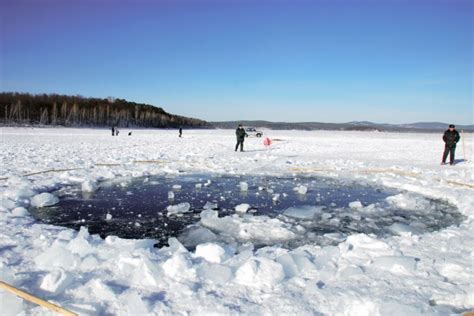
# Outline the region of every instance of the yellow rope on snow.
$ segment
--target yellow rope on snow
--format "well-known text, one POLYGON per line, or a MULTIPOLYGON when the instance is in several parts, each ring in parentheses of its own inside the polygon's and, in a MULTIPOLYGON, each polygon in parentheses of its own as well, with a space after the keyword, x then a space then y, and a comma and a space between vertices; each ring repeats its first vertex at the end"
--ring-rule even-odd
POLYGON ((71 316, 76 316, 79 314, 74 313, 54 304, 34 296, 24 291, 18 289, 12 286, 5 282, 0 281, 0 287, 10 292, 23 299, 54 311, 62 315, 71 316))
MULTIPOLYGON (((471 184, 465 183, 449 180, 443 180, 450 184, 455 185, 467 187, 473 189, 474 189, 474 184, 471 184)), ((443 179, 439 179, 440 181, 443 179)))
MULTIPOLYGON (((65 169, 52 169, 41 171, 24 174, 23 176, 26 177, 34 175, 49 173, 54 172, 63 172, 76 170, 85 169, 83 168, 67 168, 65 169)), ((137 161, 133 161, 133 163, 165 163, 164 161, 160 160, 135 160, 137 161)), ((93 166, 119 166, 123 164, 117 163, 98 163, 93 166)), ((0 180, 7 180, 10 178, 6 177, 2 177, 4 178, 0 178, 0 180)))
MULTIPOLYGON (((412 172, 400 170, 388 169, 361 169, 357 170, 350 170, 351 173, 360 173, 364 174, 373 173, 392 173, 396 174, 415 178, 419 178, 419 173, 412 172)), ((297 172, 332 172, 339 171, 335 169, 323 168, 310 168, 295 167, 289 169, 297 172)), ((474 184, 466 183, 438 178, 433 178, 439 182, 444 181, 449 184, 474 189, 474 184)))
POLYGON ((133 163, 159 163, 157 164, 161 163, 165 163, 165 161, 161 160, 135 160, 137 161, 133 161, 133 163))

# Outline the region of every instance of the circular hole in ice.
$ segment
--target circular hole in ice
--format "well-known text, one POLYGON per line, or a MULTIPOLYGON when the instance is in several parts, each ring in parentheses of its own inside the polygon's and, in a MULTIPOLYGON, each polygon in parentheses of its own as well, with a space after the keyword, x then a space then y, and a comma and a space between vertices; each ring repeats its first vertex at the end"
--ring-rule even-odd
POLYGON ((454 206, 444 201, 431 199, 422 195, 366 185, 356 182, 317 177, 226 176, 218 175, 188 174, 171 177, 160 177, 121 179, 103 182, 95 192, 82 192, 80 186, 63 188, 56 192, 61 200, 55 206, 31 209, 33 216, 43 222, 78 229, 82 226, 87 226, 90 233, 97 233, 102 236, 115 235, 124 238, 155 238, 159 246, 166 245, 168 238, 177 237, 187 248, 194 248, 199 242, 220 241, 237 245, 250 242, 256 246, 275 245, 291 248, 306 244, 333 245, 343 241, 349 234, 362 233, 386 236, 406 233, 419 234, 438 230, 461 222, 463 217, 454 206), (169 192, 174 192, 171 200, 169 192))

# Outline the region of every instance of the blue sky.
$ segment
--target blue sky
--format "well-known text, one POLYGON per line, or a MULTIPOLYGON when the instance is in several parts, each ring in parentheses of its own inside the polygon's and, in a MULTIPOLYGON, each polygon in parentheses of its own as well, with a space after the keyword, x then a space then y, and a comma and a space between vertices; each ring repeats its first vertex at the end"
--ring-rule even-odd
POLYGON ((439 121, 473 125, 473 0, 420 0, 252 1, 184 1, 43 0, 3 0, 0 4, 0 90, 39 93, 55 93, 102 97, 112 96, 159 106, 172 113, 213 121, 255 119, 278 121, 303 121, 342 122, 360 120, 394 123, 407 123, 421 121, 439 121))

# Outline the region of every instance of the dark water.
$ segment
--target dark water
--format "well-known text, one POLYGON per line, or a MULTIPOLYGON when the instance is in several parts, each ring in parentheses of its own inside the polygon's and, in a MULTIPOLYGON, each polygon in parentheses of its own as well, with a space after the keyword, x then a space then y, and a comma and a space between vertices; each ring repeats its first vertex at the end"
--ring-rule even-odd
POLYGON ((398 194, 396 190, 369 186, 354 182, 340 181, 323 178, 307 177, 223 176, 201 175, 190 174, 171 177, 153 177, 116 180, 101 183, 98 191, 92 194, 85 194, 77 187, 68 187, 56 192, 61 200, 56 206, 31 210, 34 216, 42 222, 78 229, 82 226, 87 226, 90 233, 97 233, 103 236, 114 235, 124 238, 155 238, 159 245, 164 245, 169 237, 177 237, 190 225, 198 223, 200 219, 199 215, 209 201, 207 207, 219 211, 219 217, 235 214, 235 207, 242 203, 248 203, 251 207, 248 213, 254 216, 264 215, 277 218, 294 226, 299 225, 305 228, 305 234, 301 236, 300 242, 318 242, 318 236, 335 233, 339 234, 338 240, 349 234, 359 232, 383 235, 393 233, 386 228, 394 224, 412 225, 421 232, 437 230, 460 222, 463 218, 452 205, 439 201, 421 199, 426 202, 420 209, 402 210, 389 206, 372 214, 360 213, 355 209, 347 207, 350 202, 359 201, 365 206, 372 204, 384 204, 387 197, 398 194), (282 215, 283 211, 291 207, 309 206, 325 206, 325 211, 309 219, 294 218, 282 215), (190 212, 167 216, 167 206, 188 202, 190 206, 190 212), (302 195, 293 189, 301 184, 307 187, 307 193, 302 195), (243 181, 248 184, 248 191, 242 191, 239 183, 243 181), (169 199, 169 191, 174 193, 174 199, 169 199), (180 185, 181 189, 173 189, 173 185, 180 185), (109 220, 105 219, 108 213, 113 217, 109 220))

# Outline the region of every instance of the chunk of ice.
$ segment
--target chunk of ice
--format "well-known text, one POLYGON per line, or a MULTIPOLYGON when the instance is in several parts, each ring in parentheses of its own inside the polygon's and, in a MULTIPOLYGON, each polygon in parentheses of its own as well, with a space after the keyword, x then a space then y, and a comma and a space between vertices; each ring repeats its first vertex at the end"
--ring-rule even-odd
POLYGON ((60 268, 56 268, 44 277, 41 283, 40 288, 51 293, 57 294, 61 292, 72 283, 73 279, 72 275, 64 270, 60 268))
POLYGON ((307 206, 297 207, 291 207, 287 209, 282 213, 285 215, 291 217, 302 219, 310 219, 314 218, 315 215, 322 212, 322 210, 326 207, 322 206, 317 206, 305 205, 307 206))
POLYGON ((83 192, 92 192, 90 193, 97 191, 98 187, 97 183, 95 181, 89 180, 87 180, 82 183, 81 188, 83 192))
POLYGON ((17 207, 12 210, 12 215, 16 217, 24 217, 29 215, 29 213, 27 209, 23 207, 17 207))
POLYGON ((248 184, 247 182, 243 182, 243 181, 239 183, 240 189, 242 191, 248 191, 248 184))
POLYGON ((294 190, 298 193, 303 195, 307 193, 307 187, 303 185, 301 185, 299 186, 294 188, 294 190))
POLYGON ((205 259, 206 261, 214 263, 220 263, 224 261, 224 260, 229 257, 224 248, 221 247, 221 246, 214 243, 207 243, 203 244, 197 245, 195 253, 197 257, 201 257, 205 259))
POLYGON ((349 203, 349 207, 353 209, 362 209, 363 207, 362 203, 359 201, 354 201, 349 203))
POLYGON ((282 282, 285 277, 285 273, 281 264, 270 259, 262 257, 251 258, 238 268, 235 279, 237 283, 244 285, 263 289, 272 287, 282 282))
POLYGON ((33 196, 31 200, 31 205, 34 207, 40 207, 51 206, 57 204, 59 201, 58 197, 52 194, 46 192, 33 196))
POLYGON ((174 215, 172 214, 177 214, 186 213, 190 211, 190 207, 191 207, 190 203, 186 202, 185 202, 175 205, 171 205, 167 207, 167 216, 174 215))
POLYGON ((250 205, 246 203, 244 203, 237 205, 235 208, 236 212, 241 213, 246 213, 250 207, 250 205))

